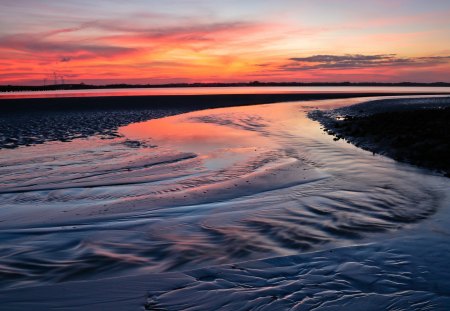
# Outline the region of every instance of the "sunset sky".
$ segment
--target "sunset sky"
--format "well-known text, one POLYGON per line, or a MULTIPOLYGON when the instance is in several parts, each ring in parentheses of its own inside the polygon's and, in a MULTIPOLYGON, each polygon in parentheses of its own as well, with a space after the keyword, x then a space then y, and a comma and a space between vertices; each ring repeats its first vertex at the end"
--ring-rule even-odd
POLYGON ((379 81, 450 82, 450 0, 380 0, 376 1, 346 0, 221 0, 146 0, 76 0, 72 1, 40 0, 0 0, 0 84, 34 84, 53 83, 54 75, 68 83, 151 83, 194 82, 289 81, 313 82, 318 81, 379 81))

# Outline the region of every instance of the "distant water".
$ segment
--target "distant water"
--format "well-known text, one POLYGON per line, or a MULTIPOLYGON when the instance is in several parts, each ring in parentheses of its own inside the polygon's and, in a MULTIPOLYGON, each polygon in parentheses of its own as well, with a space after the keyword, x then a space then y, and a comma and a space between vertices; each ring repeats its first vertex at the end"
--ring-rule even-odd
POLYGON ((218 264, 289 255, 389 237, 395 232, 429 217, 440 207, 449 183, 426 171, 363 151, 342 141, 335 142, 321 130, 319 124, 305 117, 307 112, 318 107, 336 107, 365 101, 361 99, 346 99, 226 108, 201 111, 129 125, 118 130, 123 137, 111 139, 92 138, 0 151, 0 286, 8 287, 125 275, 132 273, 178 271, 218 264))
POLYGON ((197 87, 175 88, 141 88, 117 89, 70 90, 42 91, 31 91, 0 93, 0 99, 23 98, 44 98, 67 97, 89 97, 112 96, 140 96, 163 95, 207 95, 230 94, 281 94, 338 93, 408 93, 412 94, 417 93, 450 93, 450 87, 377 87, 337 86, 324 87, 320 86, 298 87, 289 86, 287 87, 197 87))

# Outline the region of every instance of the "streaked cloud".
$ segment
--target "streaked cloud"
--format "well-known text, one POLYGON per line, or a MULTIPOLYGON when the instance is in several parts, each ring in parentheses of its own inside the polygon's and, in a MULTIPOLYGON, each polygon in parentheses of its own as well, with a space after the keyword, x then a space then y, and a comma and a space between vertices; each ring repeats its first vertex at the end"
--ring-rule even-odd
POLYGON ((285 64, 280 67, 282 70, 295 71, 328 69, 360 69, 378 67, 428 67, 437 65, 450 63, 450 56, 413 57, 399 57, 395 54, 362 55, 360 54, 347 54, 343 55, 314 55, 306 57, 295 57, 289 59, 289 63, 285 64))
POLYGON ((400 81, 405 78, 411 81, 450 81, 450 31, 448 18, 450 2, 441 0, 426 3, 420 0, 384 1, 277 0, 257 1, 175 0, 171 1, 143 0, 114 1, 100 0, 96 1, 6 0, 0 2, 0 84, 15 83, 41 83, 45 76, 53 72, 72 78, 72 82, 90 81, 95 83, 124 82, 154 83, 175 81, 181 82, 245 81, 259 79, 263 81, 368 81, 400 81))
POLYGON ((54 55, 58 58, 61 53, 65 54, 69 54, 69 53, 80 56, 87 56, 92 55, 106 57, 125 54, 133 51, 133 49, 120 46, 104 45, 93 43, 89 43, 70 41, 59 41, 51 40, 38 34, 19 34, 8 36, 0 37, 0 45, 3 50, 10 50, 28 53, 35 55, 43 54, 47 56, 50 55, 54 55))

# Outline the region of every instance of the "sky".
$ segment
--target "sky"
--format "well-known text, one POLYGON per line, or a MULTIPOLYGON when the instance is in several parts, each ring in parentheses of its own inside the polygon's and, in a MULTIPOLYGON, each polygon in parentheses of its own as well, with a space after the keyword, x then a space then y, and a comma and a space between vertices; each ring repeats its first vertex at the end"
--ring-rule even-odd
POLYGON ((0 0, 0 84, 51 84, 55 82, 104 84, 115 83, 132 83, 155 84, 185 82, 234 82, 261 81, 336 82, 340 81, 365 82, 450 82, 450 0, 444 0, 263 0, 94 0, 0 0))

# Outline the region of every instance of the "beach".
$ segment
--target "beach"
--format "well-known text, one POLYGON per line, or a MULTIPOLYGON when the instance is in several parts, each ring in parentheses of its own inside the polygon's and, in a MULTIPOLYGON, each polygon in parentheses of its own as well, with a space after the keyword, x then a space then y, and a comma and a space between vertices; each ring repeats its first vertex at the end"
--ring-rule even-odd
POLYGON ((84 138, 94 135, 100 135, 106 138, 116 137, 118 127, 132 123, 192 111, 204 109, 294 101, 299 100, 306 100, 397 95, 404 94, 431 94, 442 91, 440 88, 425 88, 421 89, 401 88, 359 88, 352 88, 352 92, 342 91, 336 88, 324 91, 307 92, 303 91, 294 91, 288 87, 276 93, 263 93, 271 91, 262 88, 254 94, 244 93, 255 89, 235 88, 216 89, 212 88, 195 88, 194 94, 190 94, 189 88, 170 88, 164 91, 169 94, 158 95, 159 91, 152 95, 141 95, 156 89, 119 90, 104 90, 99 93, 68 92, 28 92, 8 93, 0 94, 0 148, 14 148, 39 144, 50 141, 68 141, 78 138, 84 138), (167 95, 177 91, 179 95, 167 95), (224 92, 229 94, 220 94, 224 92))
POLYGON ((450 0, 356 1, 303 0, 233 1, 203 0, 140 1, 2 0, 0 10, 0 311, 42 310, 87 311, 109 310, 130 311, 344 311, 449 311, 450 300, 450 0))
MULTIPOLYGON (((396 97, 338 98, 199 110, 170 116, 150 115, 153 119, 117 127, 107 139, 102 135, 74 138, 68 142, 53 141, 0 151, 1 191, 0 233, 3 243, 1 255, 2 291, 0 295, 5 310, 20 310, 30 305, 37 310, 60 308, 70 310, 96 310, 103 308, 162 310, 255 309, 336 310, 344 306, 355 309, 375 310, 380 306, 402 310, 444 309, 448 302, 448 263, 449 180, 435 172, 368 152, 324 132, 321 124, 308 117, 320 110, 324 114, 367 105, 379 108, 381 98, 411 106, 411 98, 396 97)), ((434 106, 445 101, 416 96, 424 104, 434 106)))

